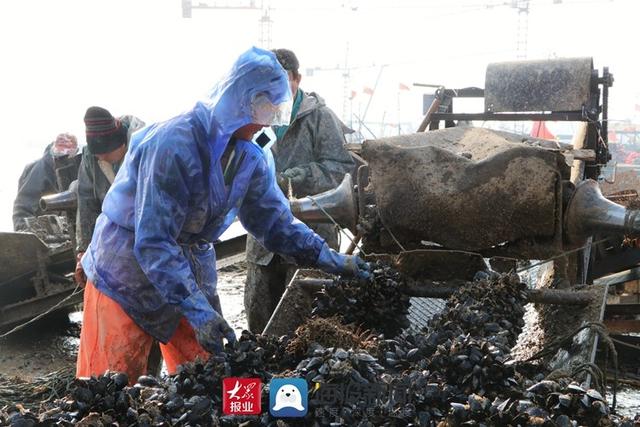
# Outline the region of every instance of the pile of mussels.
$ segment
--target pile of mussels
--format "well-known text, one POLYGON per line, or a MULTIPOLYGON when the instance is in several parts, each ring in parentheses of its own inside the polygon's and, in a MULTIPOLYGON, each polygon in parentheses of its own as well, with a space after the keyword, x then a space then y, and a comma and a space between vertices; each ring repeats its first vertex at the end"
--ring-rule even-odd
MULTIPOLYGON (((184 365, 176 375, 160 379, 148 376, 140 377, 134 386, 129 386, 125 374, 111 373, 88 380, 76 380, 69 394, 35 414, 16 404, 0 409, 0 425, 30 426, 41 425, 212 425, 323 426, 328 425, 363 426, 506 426, 513 425, 578 426, 634 425, 632 421, 613 417, 603 397, 598 391, 584 388, 569 378, 550 381, 537 369, 511 362, 508 355, 522 327, 524 285, 514 276, 505 275, 493 280, 477 281, 461 289, 451 297, 442 313, 432 319, 424 331, 415 334, 379 335, 371 353, 359 348, 324 347, 318 344, 309 345, 307 354, 301 357, 287 351, 289 337, 275 338, 243 332, 236 346, 227 346, 224 353, 208 360, 184 365), (308 414, 303 418, 274 419, 268 412, 269 380, 275 376, 300 377, 307 381, 309 388, 308 414), (259 377, 263 382, 261 416, 235 417, 222 415, 222 378, 230 376, 259 377)), ((403 281, 394 271, 378 265, 374 272, 373 291, 368 291, 357 282, 338 282, 339 293, 331 293, 336 289, 326 289, 325 295, 345 295, 358 300, 360 291, 367 299, 386 282, 399 294, 403 281)), ((395 304, 375 302, 377 313, 387 319, 394 319, 400 298, 395 304)), ((346 320, 379 331, 380 320, 365 316, 346 320), (371 319, 376 325, 368 324, 364 319, 371 319)))
POLYGON ((380 261, 375 261, 372 266, 372 277, 369 281, 355 278, 342 278, 325 287, 314 299, 312 315, 326 317, 340 315, 346 323, 352 323, 356 326, 380 332, 389 337, 396 336, 409 326, 407 316, 410 303, 409 298, 402 290, 402 277, 398 271, 380 261))

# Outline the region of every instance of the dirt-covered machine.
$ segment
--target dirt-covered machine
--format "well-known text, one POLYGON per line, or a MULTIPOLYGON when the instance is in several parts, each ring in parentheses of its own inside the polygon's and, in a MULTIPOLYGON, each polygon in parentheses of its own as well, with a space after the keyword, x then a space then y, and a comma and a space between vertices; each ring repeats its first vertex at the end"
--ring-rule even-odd
MULTIPOLYGON (((301 218, 330 223, 327 213, 361 238, 365 252, 397 253, 401 251, 424 249, 472 251, 486 258, 544 259, 587 245, 590 237, 597 233, 630 233, 640 231, 640 221, 635 212, 603 198, 596 181, 599 169, 609 158, 606 139, 607 95, 612 79, 606 68, 603 77, 599 77, 590 58, 560 60, 529 61, 490 65, 487 70, 486 89, 471 88, 454 90, 441 89, 436 100, 440 110, 428 112, 422 127, 431 127, 429 132, 365 141, 360 152, 367 164, 360 167, 353 186, 350 177, 335 191, 294 201, 292 210, 301 218), (572 145, 507 132, 464 126, 437 129, 440 120, 448 124, 468 120, 556 120, 577 121, 586 124, 572 145), (451 113, 453 98, 457 96, 484 96, 486 112, 474 114, 451 113)), ((581 272, 590 267, 579 262, 575 267, 581 272)))
POLYGON ((77 290, 73 277, 76 262, 74 252, 75 241, 74 230, 76 203, 76 187, 75 180, 67 191, 42 198, 40 202, 41 210, 46 214, 26 219, 28 231, 20 232, 0 232, 0 327, 5 327, 31 319, 49 310, 65 310, 82 301, 82 293, 77 290))
MULTIPOLYGON (((399 269, 418 276, 423 283, 412 295, 423 297, 447 297, 458 280, 470 280, 478 270, 489 268, 500 271, 512 271, 532 260, 553 260, 553 268, 547 280, 540 281, 544 289, 531 289, 530 302, 577 305, 581 310, 557 310, 541 321, 542 330, 555 323, 578 324, 590 320, 601 321, 606 289, 574 288, 591 282, 593 236, 600 234, 640 234, 639 211, 626 208, 603 197, 596 181, 600 169, 610 158, 607 145, 607 117, 608 89, 614 80, 606 67, 600 76, 590 57, 490 64, 486 73, 485 88, 439 89, 417 133, 365 141, 359 153, 364 161, 355 178, 347 177, 338 189, 292 202, 294 214, 304 220, 323 222, 336 221, 352 231, 364 254, 391 254, 399 269), (467 126, 470 121, 546 121, 577 121, 578 129, 571 144, 534 138, 524 135, 467 126), (453 100, 462 97, 484 98, 484 111, 479 113, 457 113, 453 111, 453 100)), ((298 288, 316 289, 322 280, 301 278, 300 274, 286 290, 295 295, 295 312, 304 311, 304 299, 298 288)), ((277 334, 297 320, 284 320, 279 311, 286 311, 286 292, 266 331, 277 334)), ((416 299, 411 320, 418 323, 426 321, 434 311, 416 299)), ((593 359, 595 338, 590 335, 582 349, 582 359, 593 359)), ((564 364, 569 354, 558 362, 564 364)))

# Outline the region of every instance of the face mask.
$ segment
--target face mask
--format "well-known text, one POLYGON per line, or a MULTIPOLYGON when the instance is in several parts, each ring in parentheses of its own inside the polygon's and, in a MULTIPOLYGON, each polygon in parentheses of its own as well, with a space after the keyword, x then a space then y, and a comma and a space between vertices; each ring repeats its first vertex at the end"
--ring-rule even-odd
POLYGON ((266 94, 262 93, 255 96, 251 103, 251 109, 252 123, 267 126, 276 126, 289 125, 292 107, 292 100, 287 101, 276 105, 270 101, 266 94))
POLYGON ((71 155, 75 155, 78 152, 77 148, 72 149, 68 148, 62 149, 56 149, 56 147, 52 147, 52 156, 56 158, 64 158, 71 155))

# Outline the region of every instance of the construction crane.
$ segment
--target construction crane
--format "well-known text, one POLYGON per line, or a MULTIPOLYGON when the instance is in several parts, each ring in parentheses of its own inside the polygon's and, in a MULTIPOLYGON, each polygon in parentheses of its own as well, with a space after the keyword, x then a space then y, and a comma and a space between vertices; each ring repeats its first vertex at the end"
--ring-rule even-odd
MULTIPOLYGON (((506 2, 495 4, 488 4, 486 8, 492 8, 502 6, 509 6, 517 11, 518 15, 516 41, 516 60, 526 60, 528 56, 528 45, 529 19, 530 7, 532 0, 510 0, 510 2, 506 2)), ((552 0, 552 4, 561 4, 564 0, 552 0)))
POLYGON ((516 43, 516 58, 519 60, 523 60, 527 59, 528 37, 529 10, 530 0, 512 0, 512 7, 518 10, 518 19, 516 43))

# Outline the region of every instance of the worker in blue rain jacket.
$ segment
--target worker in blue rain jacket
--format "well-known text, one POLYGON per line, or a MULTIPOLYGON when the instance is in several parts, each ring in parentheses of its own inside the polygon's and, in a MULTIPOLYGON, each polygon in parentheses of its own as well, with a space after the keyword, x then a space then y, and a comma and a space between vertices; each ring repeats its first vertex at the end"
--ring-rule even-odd
POLYGON ((331 273, 368 277, 368 266, 360 258, 340 254, 329 248, 322 238, 292 216, 287 200, 279 189, 262 149, 250 139, 262 127, 287 123, 290 116, 291 96, 287 75, 273 53, 253 47, 240 56, 226 76, 215 86, 206 100, 199 102, 189 111, 167 121, 147 126, 132 136, 125 159, 103 204, 90 245, 81 262, 88 279, 84 295, 84 311, 76 375, 82 377, 103 373, 106 369, 128 373, 130 383, 146 371, 147 355, 154 338, 161 342, 161 348, 169 373, 174 373, 178 365, 222 350, 223 338, 233 343, 236 336, 223 317, 216 288, 215 254, 213 244, 237 216, 246 230, 269 250, 294 257, 300 265, 315 266, 331 273))

